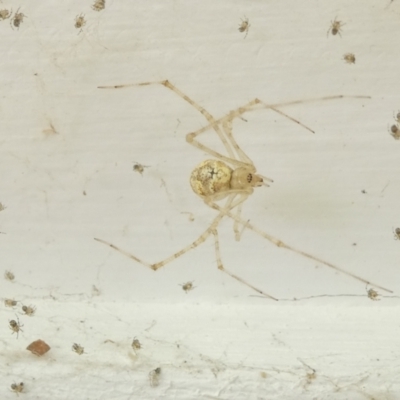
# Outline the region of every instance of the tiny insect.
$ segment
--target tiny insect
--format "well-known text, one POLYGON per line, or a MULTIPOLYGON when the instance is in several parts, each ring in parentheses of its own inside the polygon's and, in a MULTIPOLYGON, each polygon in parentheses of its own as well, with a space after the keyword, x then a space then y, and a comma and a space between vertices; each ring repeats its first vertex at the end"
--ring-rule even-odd
POLYGON ((374 301, 379 301, 380 299, 378 298, 379 294, 377 291, 371 288, 367 290, 367 294, 368 298, 369 298, 374 301))
POLYGON ((399 140, 400 138, 400 130, 398 125, 396 124, 397 125, 392 125, 390 129, 390 133, 395 140, 399 140))
POLYGON ((7 280, 12 281, 15 279, 15 275, 10 271, 6 270, 4 274, 4 278, 7 280))
POLYGON ((20 25, 23 21, 25 17, 28 17, 24 14, 19 12, 20 8, 18 8, 18 9, 14 15, 10 22, 12 28, 14 29, 13 26, 19 29, 20 25))
POLYGON ((31 343, 26 349, 30 351, 35 355, 39 357, 43 355, 48 352, 51 348, 50 347, 47 343, 40 339, 31 343))
POLYGON ((5 306, 8 307, 14 307, 16 306, 18 302, 12 299, 5 299, 4 302, 5 306))
POLYGON ((75 19, 75 28, 83 30, 82 29, 83 26, 86 25, 86 21, 83 14, 79 14, 81 15, 77 15, 75 19))
POLYGON ((395 114, 394 118, 397 123, 400 123, 400 111, 398 111, 396 115, 395 114))
POLYGON ((155 387, 159 385, 160 382, 161 368, 159 367, 149 372, 149 379, 151 387, 155 387))
POLYGON ((148 168, 150 166, 146 166, 139 163, 135 163, 133 166, 133 171, 135 171, 141 174, 142 175, 143 175, 144 169, 144 168, 148 168))
POLYGON ((339 21, 336 18, 336 16, 333 22, 332 20, 331 23, 330 27, 327 32, 327 36, 329 36, 329 32, 331 32, 331 34, 335 36, 335 35, 339 34, 340 37, 341 35, 341 28, 346 24, 339 21))
POLYGON ((356 59, 354 54, 352 53, 346 53, 345 55, 344 53, 343 59, 344 59, 346 63, 351 64, 355 64, 356 59))
POLYGON ((248 18, 245 17, 245 19, 242 19, 238 29, 240 33, 246 32, 244 39, 245 37, 246 39, 250 26, 248 18))
POLYGON ((18 318, 17 316, 17 321, 13 320, 10 320, 9 323, 9 328, 13 331, 12 334, 17 333, 17 339, 20 331, 24 331, 22 329, 23 325, 21 324, 20 323, 18 318))
POLYGON ((195 287, 193 285, 193 281, 190 281, 180 285, 182 288, 186 293, 194 289, 195 287))
POLYGON ((96 0, 92 6, 92 9, 96 11, 100 11, 104 9, 105 7, 105 0, 96 0))
POLYGON ((400 228, 396 228, 394 231, 394 236, 395 240, 400 240, 400 228))
POLYGON ((18 384, 15 383, 11 384, 11 390, 16 393, 17 393, 18 396, 18 394, 23 392, 24 387, 24 383, 22 382, 21 382, 18 384))
POLYGON ((28 316, 33 316, 35 314, 36 308, 35 306, 27 306, 23 305, 22 308, 23 313, 28 316))
POLYGON ((143 347, 142 346, 139 340, 135 337, 132 342, 131 347, 132 347, 134 351, 139 350, 143 347))
POLYGON ((78 354, 78 355, 82 355, 84 352, 84 347, 83 347, 76 343, 74 343, 72 347, 72 350, 78 354))
POLYGON ((4 10, 0 10, 0 20, 4 20, 10 18, 12 13, 13 12, 6 9, 2 9, 4 10))

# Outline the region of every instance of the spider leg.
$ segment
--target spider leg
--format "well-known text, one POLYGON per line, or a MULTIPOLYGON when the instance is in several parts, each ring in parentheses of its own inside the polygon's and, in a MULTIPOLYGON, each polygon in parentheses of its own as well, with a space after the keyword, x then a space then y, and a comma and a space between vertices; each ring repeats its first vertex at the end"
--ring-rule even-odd
POLYGON ((313 260, 341 273, 351 277, 355 279, 368 285, 373 286, 380 289, 390 293, 394 293, 389 289, 387 289, 377 284, 371 282, 357 275, 347 271, 329 262, 323 260, 306 252, 297 249, 285 243, 279 239, 272 236, 263 231, 231 212, 229 208, 228 209, 220 207, 219 205, 215 203, 208 204, 213 208, 235 220, 239 223, 245 226, 266 239, 278 247, 284 248, 288 250, 298 254, 306 258, 313 260))
MULTIPOLYGON (((195 248, 202 243, 212 234, 215 240, 215 245, 216 257, 218 268, 223 272, 262 295, 273 300, 279 300, 266 293, 245 281, 241 278, 227 270, 223 266, 221 259, 218 236, 217 229, 219 223, 227 214, 229 217, 229 210, 241 205, 248 195, 248 193, 243 193, 243 191, 232 191, 229 196, 224 208, 223 207, 224 212, 221 211, 211 224, 196 240, 186 247, 163 260, 154 264, 147 263, 139 258, 107 241, 98 238, 94 238, 95 240, 108 246, 129 258, 155 271, 184 254, 195 248), (240 198, 234 201, 238 194, 241 194, 240 198)), ((237 219, 242 223, 239 215, 237 219)))
POLYGON ((103 89, 117 89, 130 87, 141 86, 158 85, 162 85, 174 92, 176 94, 196 109, 206 118, 209 123, 209 127, 215 130, 226 149, 229 155, 234 158, 232 151, 227 141, 222 132, 221 128, 214 117, 210 113, 197 103, 191 99, 181 91, 174 85, 167 80, 162 81, 154 82, 146 82, 135 84, 131 84, 108 86, 98 86, 98 88, 103 89))
MULTIPOLYGON (((212 232, 212 229, 216 229, 220 221, 225 217, 225 213, 219 213, 217 217, 214 219, 209 228, 206 229, 196 240, 186 247, 161 261, 151 264, 140 259, 134 255, 118 247, 111 243, 99 238, 95 238, 93 239, 104 244, 119 252, 127 257, 132 259, 137 262, 151 269, 156 271, 160 268, 179 257, 193 249, 205 241, 212 232)), ((236 194, 234 196, 230 196, 228 199, 224 209, 226 208, 231 209, 236 206, 236 202, 232 207, 232 203, 236 194)))
POLYGON ((211 233, 214 235, 215 243, 216 256, 218 267, 218 269, 227 274, 231 277, 260 294, 264 296, 273 300, 278 301, 278 299, 270 295, 250 284, 238 276, 229 271, 223 267, 222 261, 221 259, 219 242, 217 230, 216 229, 212 229, 211 233))

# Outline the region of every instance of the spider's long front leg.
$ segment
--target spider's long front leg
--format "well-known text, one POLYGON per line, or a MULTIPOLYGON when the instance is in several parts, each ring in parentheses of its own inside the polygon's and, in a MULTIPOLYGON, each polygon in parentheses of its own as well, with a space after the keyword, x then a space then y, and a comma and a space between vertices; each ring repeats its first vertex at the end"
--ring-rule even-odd
POLYGON ((288 250, 298 254, 306 258, 313 260, 341 273, 351 277, 355 279, 368 285, 376 287, 389 293, 393 293, 393 291, 371 282, 357 275, 347 271, 337 266, 318 257, 312 255, 308 253, 297 249, 270 235, 244 220, 237 215, 231 212, 231 210, 222 208, 217 203, 213 203, 209 206, 219 211, 223 214, 228 216, 239 223, 255 232, 272 243, 278 247, 284 248, 288 250))
POLYGON ((176 94, 192 106, 202 114, 206 118, 209 123, 209 128, 214 129, 217 134, 222 142, 225 148, 232 159, 234 159, 234 155, 230 146, 228 142, 224 136, 223 132, 219 124, 216 120, 208 111, 186 95, 168 80, 153 82, 146 82, 135 84, 130 84, 107 86, 98 86, 99 89, 118 89, 130 87, 141 86, 158 85, 162 85, 176 94))

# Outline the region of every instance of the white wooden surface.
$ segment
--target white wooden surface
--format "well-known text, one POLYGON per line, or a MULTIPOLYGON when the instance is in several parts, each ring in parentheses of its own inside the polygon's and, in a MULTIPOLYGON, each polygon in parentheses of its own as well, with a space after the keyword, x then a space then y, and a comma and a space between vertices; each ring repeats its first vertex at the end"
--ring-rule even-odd
MULTIPOLYGON (((0 213, 2 268, 14 272, 15 282, 0 281, 1 297, 19 300, 17 309, 0 308, 0 398, 14 398, 9 385, 23 380, 27 399, 400 399, 399 280, 400 241, 394 240, 393 229, 400 226, 398 207, 400 142, 393 139, 387 131, 400 107, 398 79, 399 60, 400 6, 399 1, 278 1, 127 2, 107 1, 104 11, 94 12, 90 2, 66 1, 62 4, 46 1, 23 4, 4 0, 0 8, 19 10, 27 16, 17 31, 12 29, 8 20, 1 21, 0 138, 2 152, 0 200, 7 208, 0 213), (371 99, 346 99, 293 106, 282 109, 316 131, 315 136, 271 111, 250 112, 234 123, 234 135, 261 173, 275 179, 272 187, 258 189, 245 205, 242 216, 270 234, 394 291, 393 295, 379 291, 379 302, 368 299, 366 285, 273 246, 247 229, 239 243, 234 240, 231 221, 225 220, 219 229, 224 266, 282 301, 273 303, 217 271, 212 240, 155 273, 92 239, 99 236, 152 263, 161 260, 196 239, 216 215, 192 193, 188 181, 192 168, 207 156, 185 143, 185 135, 206 125, 204 117, 166 88, 159 86, 100 91, 97 86, 168 79, 217 118, 257 97, 270 103, 333 95, 369 95, 371 99), (41 338, 53 348, 40 359, 24 350, 31 341, 41 338), (7 325, 16 313, 24 327, 17 340, 7 325), (326 36, 333 18, 344 22, 342 36, 326 36), (161 366, 160 386, 150 387, 148 373, 161 366), (37 306, 35 317, 20 315, 21 303, 37 306), (237 30, 242 19, 248 17, 251 26, 246 38, 237 30), (74 26, 75 16, 83 14, 87 22, 80 33, 74 26), (144 347, 135 355, 129 345, 136 335, 144 347), (75 341, 86 348, 81 357, 70 350, 75 341), (356 65, 345 64, 343 55, 350 52, 356 55, 356 65), (196 289, 186 294, 180 285, 192 280, 196 289), (132 169, 135 161, 147 166, 142 176, 132 169)), ((215 134, 210 132, 201 140, 220 150, 215 134)))

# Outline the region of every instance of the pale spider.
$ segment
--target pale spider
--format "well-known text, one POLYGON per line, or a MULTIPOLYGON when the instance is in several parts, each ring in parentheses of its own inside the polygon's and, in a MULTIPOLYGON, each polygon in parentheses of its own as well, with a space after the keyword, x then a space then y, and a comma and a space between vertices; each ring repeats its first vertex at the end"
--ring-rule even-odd
POLYGON ((242 278, 225 269, 221 260, 217 228, 223 217, 229 217, 234 220, 234 229, 236 240, 240 239, 239 225, 251 230, 275 245, 293 252, 340 272, 366 284, 374 286, 382 290, 392 293, 389 289, 384 288, 367 280, 308 253, 297 249, 261 230, 240 217, 243 202, 251 195, 256 187, 265 186, 273 180, 256 173, 256 168, 251 160, 238 145, 232 134, 232 123, 235 118, 241 118, 243 114, 257 108, 270 109, 298 124, 313 133, 315 132, 297 120, 291 117, 279 109, 285 106, 303 103, 346 98, 371 98, 367 96, 346 96, 342 95, 321 97, 307 100, 299 100, 277 104, 267 104, 256 98, 243 106, 231 111, 222 118, 217 119, 167 80, 159 82, 149 82, 110 86, 99 86, 100 89, 116 89, 139 86, 162 85, 170 90, 194 107, 207 119, 208 124, 202 128, 186 135, 186 142, 216 158, 218 160, 206 160, 196 167, 191 174, 190 181, 193 191, 210 207, 218 211, 218 215, 214 219, 209 226, 195 241, 179 251, 163 260, 151 264, 122 249, 107 241, 95 237, 95 239, 141 264, 155 271, 200 245, 210 236, 214 237, 217 264, 218 269, 260 294, 273 300, 277 299, 243 280, 242 278), (229 156, 221 154, 199 142, 197 137, 212 128, 219 137, 229 156), (216 203, 226 198, 225 206, 221 206, 216 203))

